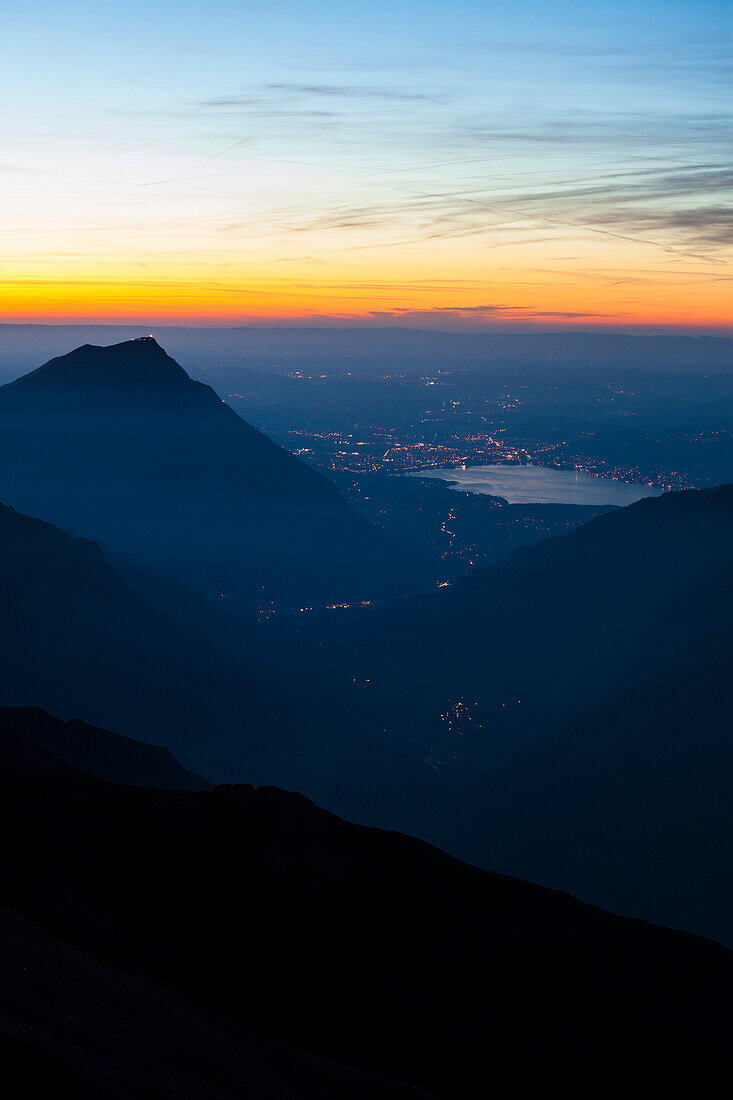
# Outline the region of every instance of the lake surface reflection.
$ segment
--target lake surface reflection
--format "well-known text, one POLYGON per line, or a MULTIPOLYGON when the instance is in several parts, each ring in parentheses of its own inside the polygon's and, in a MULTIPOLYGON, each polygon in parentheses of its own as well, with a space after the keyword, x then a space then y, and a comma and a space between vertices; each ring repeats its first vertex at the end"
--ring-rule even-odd
POLYGON ((645 484, 627 483, 570 470, 562 470, 531 465, 487 465, 460 468, 411 471, 401 476, 439 479, 455 483, 455 489, 502 497, 512 504, 556 503, 561 504, 600 505, 606 504, 624 506, 646 497, 661 495, 661 489, 645 484))

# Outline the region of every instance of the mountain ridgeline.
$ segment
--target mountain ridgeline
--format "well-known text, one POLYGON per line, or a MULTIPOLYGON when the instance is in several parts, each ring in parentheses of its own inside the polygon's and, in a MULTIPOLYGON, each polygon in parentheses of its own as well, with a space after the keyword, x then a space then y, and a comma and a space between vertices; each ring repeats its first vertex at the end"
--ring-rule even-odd
MULTIPOLYGON (((187 769, 214 781, 253 781, 302 790, 325 804, 369 821, 392 822, 403 791, 432 784, 429 772, 407 746, 385 743, 381 728, 364 715, 352 682, 323 669, 314 675, 306 648, 285 652, 280 637, 271 638, 264 626, 228 613, 220 603, 207 600, 140 567, 133 570, 134 586, 112 566, 98 545, 86 539, 72 537, 48 523, 0 505, 0 652, 0 698, 8 707, 39 707, 65 721, 80 719, 89 725, 157 745, 163 743, 187 769)), ((79 761, 90 771, 89 759, 79 761)))
POLYGON ((673 660, 660 664, 649 678, 609 700, 576 714, 562 730, 529 746, 503 765, 451 793, 412 827, 446 849, 478 865, 565 890, 592 903, 673 927, 686 928, 733 946, 733 802, 733 748, 730 731, 733 702, 733 631, 705 635, 673 660))
POLYGON ((74 769, 107 781, 165 789, 204 790, 212 787, 208 781, 182 767, 167 748, 149 744, 89 725, 77 719, 64 722, 36 707, 0 707, 0 726, 74 769))
MULTIPOLYGON (((733 942, 733 928, 721 885, 733 833, 725 795, 733 778, 727 726, 731 659, 733 487, 664 496, 602 517, 579 531, 520 552, 448 589, 380 611, 348 612, 287 640, 174 586, 167 610, 150 603, 158 588, 154 575, 139 569, 134 592, 96 545, 6 508, 0 508, 1 696, 8 706, 45 708, 51 714, 169 747, 186 768, 215 781, 255 781, 303 791, 322 804, 361 822, 402 827, 489 868, 532 877, 631 915, 644 916, 733 942), (491 772, 526 746, 507 771, 491 772)), ((73 756, 58 748, 75 730, 62 724, 40 743, 69 762, 104 777, 147 782, 140 771, 101 771, 89 728, 73 756)))
POLYGON ((403 728, 458 778, 502 761, 524 744, 556 731, 579 708, 601 702, 645 677, 660 660, 673 657, 704 633, 724 631, 731 623, 730 563, 733 558, 733 485, 708 490, 668 493, 598 517, 570 534, 515 551, 505 561, 469 573, 452 587, 335 623, 327 644, 333 663, 369 685, 362 694, 376 713, 391 714, 391 727, 403 728))
POLYGON ((250 1097, 260 1100, 294 1097, 423 1096, 450 1100, 495 1094, 506 1100, 632 1096, 644 1100, 681 1093, 714 1098, 724 1097, 731 956, 720 945, 601 912, 560 893, 472 868, 413 838, 345 823, 294 793, 232 785, 207 792, 164 791, 114 785, 82 775, 0 726, 0 927, 3 933, 0 1043, 4 1064, 26 1085, 36 1078, 58 1098, 180 1095, 194 1100, 250 1097))
POLYGON ((367 1098, 551 1100, 728 1096, 731 952, 690 932, 733 944, 729 894, 733 850, 731 715, 733 648, 733 486, 668 494, 601 515, 568 534, 538 542, 435 590, 432 560, 354 512, 327 479, 270 441, 145 337, 107 348, 83 346, 0 389, 0 1052, 12 1097, 38 1092, 61 1100, 367 1098), (274 608, 313 611, 255 621, 274 608))
MULTIPOLYGON (((253 362, 263 365, 284 359, 298 368, 311 368, 313 363, 344 365, 376 373, 385 364, 398 369, 416 361, 441 369, 447 361, 477 373, 498 364, 517 363, 523 368, 538 364, 552 374, 567 363, 620 364, 662 372, 672 370, 727 371, 733 355, 733 341, 729 337, 647 336, 602 332, 475 333, 401 327, 307 327, 247 326, 204 328, 185 326, 155 326, 160 339, 180 360, 199 362, 207 368, 253 362)), ((76 345, 140 338, 144 328, 131 325, 48 325, 0 324, 0 370, 20 369, 34 358, 37 363, 76 345)))
POLYGON ((420 570, 411 579, 405 547, 352 511, 329 481, 246 423, 207 386, 192 379, 150 336, 107 347, 85 345, 0 388, 0 500, 26 513, 42 517, 75 534, 84 535, 205 592, 228 597, 243 609, 371 599, 398 594, 419 582, 420 570))

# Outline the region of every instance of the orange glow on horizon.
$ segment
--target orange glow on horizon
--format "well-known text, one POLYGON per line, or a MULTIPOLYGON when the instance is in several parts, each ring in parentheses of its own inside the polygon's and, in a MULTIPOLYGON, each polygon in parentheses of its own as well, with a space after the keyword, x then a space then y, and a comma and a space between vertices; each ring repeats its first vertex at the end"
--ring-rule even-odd
POLYGON ((242 277, 208 281, 197 277, 173 278, 90 277, 88 273, 60 278, 38 276, 0 282, 0 321, 22 323, 143 323, 226 324, 315 322, 350 324, 394 324, 478 328, 490 325, 565 326, 655 326, 721 329, 732 325, 728 281, 717 278, 678 281, 672 274, 634 284, 634 278, 619 278, 617 283, 579 274, 559 280, 550 273, 541 278, 531 270, 514 269, 478 285, 442 281, 420 285, 418 280, 385 282, 362 277, 357 285, 350 278, 315 281, 309 271, 300 278, 242 277))
POLYGON ((151 258, 143 263, 115 246, 115 234, 106 231, 92 249, 77 254, 40 252, 33 258, 18 251, 0 271, 0 319, 19 322, 166 323, 229 325, 252 323, 397 324, 421 327, 484 328, 488 326, 569 327, 645 326, 721 330, 732 324, 730 274, 719 260, 673 255, 646 241, 615 240, 593 233, 573 242, 572 252, 554 237, 503 245, 481 236, 371 245, 367 229, 339 229, 317 234, 307 255, 291 236, 286 241, 263 238, 254 244, 248 236, 225 250, 209 229, 173 248, 167 239, 153 242, 151 258))
POLYGON ((7 101, 0 256, 0 321, 214 324, 309 322, 465 327, 649 327, 715 331, 733 326, 729 221, 728 20, 721 4, 656 4, 654 17, 635 4, 559 5, 468 5, 462 16, 444 4, 389 3, 387 23, 368 4, 314 4, 284 19, 280 5, 225 3, 226 17, 214 18, 202 5, 137 3, 117 8, 75 0, 76 19, 60 4, 14 6, 3 67, 7 101))

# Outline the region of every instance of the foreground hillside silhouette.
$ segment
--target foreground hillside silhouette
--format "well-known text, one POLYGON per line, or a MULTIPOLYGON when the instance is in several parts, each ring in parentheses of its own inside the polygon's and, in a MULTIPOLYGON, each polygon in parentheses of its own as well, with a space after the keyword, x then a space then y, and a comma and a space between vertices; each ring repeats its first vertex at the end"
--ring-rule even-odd
POLYGON ((25 1081, 53 1082, 59 1096, 126 1096, 133 1078, 146 1095, 221 1096, 402 1096, 397 1081, 444 1098, 495 1094, 506 1097, 724 1096, 731 956, 713 943, 610 915, 539 887, 476 870, 410 838, 346 824, 298 796, 267 788, 227 787, 200 793, 127 788, 85 777, 9 731, 0 731, 3 843, 0 888, 5 936, 2 1041, 8 1067, 25 1081), (378 1076, 370 1080, 271 1045, 272 1039, 378 1076))

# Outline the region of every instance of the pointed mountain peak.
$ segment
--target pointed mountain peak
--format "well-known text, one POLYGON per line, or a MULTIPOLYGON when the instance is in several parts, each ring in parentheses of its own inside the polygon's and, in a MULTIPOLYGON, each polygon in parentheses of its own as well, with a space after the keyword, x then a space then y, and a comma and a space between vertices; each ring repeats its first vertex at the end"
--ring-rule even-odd
POLYGON ((57 357, 4 388, 44 390, 75 389, 96 390, 123 389, 127 390, 180 388, 191 381, 185 370, 171 358, 151 335, 107 346, 83 345, 63 356, 57 357))

